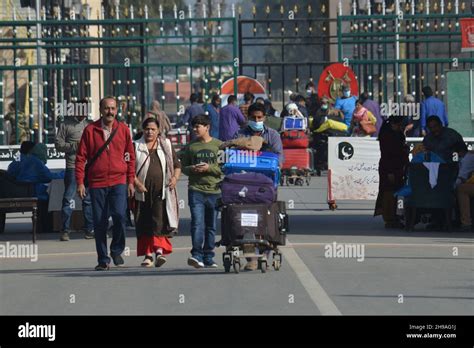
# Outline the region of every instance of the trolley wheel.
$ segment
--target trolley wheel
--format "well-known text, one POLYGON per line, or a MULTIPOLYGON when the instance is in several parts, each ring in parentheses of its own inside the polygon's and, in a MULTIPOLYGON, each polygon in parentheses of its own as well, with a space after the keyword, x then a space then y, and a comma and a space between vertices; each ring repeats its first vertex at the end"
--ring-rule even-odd
POLYGON ((241 264, 240 266, 240 261, 236 260, 234 260, 233 265, 234 272, 237 274, 240 272, 241 264))
POLYGON ((297 180, 296 178, 295 185, 299 186, 303 186, 304 182, 303 179, 299 178, 297 180))
POLYGON ((223 262, 225 273, 229 273, 230 272, 231 264, 231 260, 229 259, 225 259, 225 257, 223 262))
POLYGON ((307 186, 309 186, 311 181, 311 177, 310 176, 306 178, 306 182, 307 186))
POLYGON ((277 271, 279 271, 281 267, 281 265, 280 260, 273 260, 273 268, 277 271))
POLYGON ((267 267, 267 262, 266 260, 262 260, 260 261, 259 259, 259 266, 262 273, 266 273, 267 267))

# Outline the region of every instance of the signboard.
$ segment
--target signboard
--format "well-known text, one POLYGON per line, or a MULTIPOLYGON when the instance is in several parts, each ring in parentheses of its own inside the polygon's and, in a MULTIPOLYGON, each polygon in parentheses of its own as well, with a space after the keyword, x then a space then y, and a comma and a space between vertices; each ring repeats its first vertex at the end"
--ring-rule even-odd
POLYGON ((378 192, 379 177, 378 172, 378 163, 380 156, 379 143, 373 138, 341 137, 329 137, 328 148, 328 196, 329 200, 375 200, 377 196, 378 192))
POLYGON ((470 52, 474 51, 474 18, 465 18, 460 20, 461 30, 462 41, 461 52, 470 52))
MULTIPOLYGON (((380 156, 379 142, 374 138, 340 137, 329 137, 328 146, 328 200, 376 200, 378 193, 379 178, 378 167, 380 156)), ((416 144, 422 143, 423 138, 407 138, 407 143, 412 151, 416 144)), ((474 138, 464 138, 469 150, 474 149, 474 138)))
POLYGON ((333 103, 338 97, 342 96, 341 88, 344 86, 350 87, 351 94, 355 96, 358 95, 358 85, 357 80, 353 71, 350 67, 345 66, 341 63, 335 63, 325 68, 320 76, 318 86, 318 94, 321 98, 324 97, 328 97, 333 103))
MULTIPOLYGON (((15 160, 19 160, 20 156, 20 145, 3 146, 3 144, 0 148, 0 169, 6 170, 11 162, 15 160)), ((48 157, 47 167, 50 169, 65 169, 65 154, 56 150, 54 144, 47 144, 47 153, 48 157)))
MULTIPOLYGON (((249 92, 253 94, 256 98, 261 97, 265 99, 268 99, 265 89, 259 81, 250 77, 244 76, 238 76, 237 79, 238 92, 236 96, 238 97, 239 103, 243 103, 243 97, 245 93, 249 92)), ((234 88, 234 78, 231 78, 224 82, 221 88, 221 101, 222 107, 227 105, 227 98, 231 95, 235 95, 234 88)))

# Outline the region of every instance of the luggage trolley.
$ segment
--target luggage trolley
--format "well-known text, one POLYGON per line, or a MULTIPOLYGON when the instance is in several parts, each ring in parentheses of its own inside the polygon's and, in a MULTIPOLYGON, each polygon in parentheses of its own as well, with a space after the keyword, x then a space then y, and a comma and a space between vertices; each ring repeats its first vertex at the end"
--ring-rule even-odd
POLYGON ((232 267, 235 273, 239 273, 241 269, 241 258, 257 258, 258 266, 262 273, 266 273, 269 261, 268 256, 272 253, 272 266, 276 271, 280 270, 282 262, 282 255, 278 248, 281 245, 285 245, 289 226, 288 216, 286 212, 285 202, 280 201, 270 204, 229 204, 221 207, 221 231, 222 239, 215 246, 225 246, 225 251, 223 254, 223 263, 225 272, 229 273, 232 267), (259 253, 255 252, 258 248, 259 253))
POLYGON ((303 186, 305 182, 307 186, 310 186, 311 177, 313 170, 313 154, 312 149, 309 148, 309 138, 305 131, 306 130, 297 129, 293 130, 284 130, 281 134, 284 156, 284 162, 281 171, 280 185, 290 185, 303 186))
POLYGON ((313 158, 313 154, 311 149, 284 149, 285 160, 282 166, 281 172, 280 185, 291 185, 302 186, 306 183, 307 186, 309 186, 311 181, 311 175, 313 171, 313 167, 312 162, 313 158))

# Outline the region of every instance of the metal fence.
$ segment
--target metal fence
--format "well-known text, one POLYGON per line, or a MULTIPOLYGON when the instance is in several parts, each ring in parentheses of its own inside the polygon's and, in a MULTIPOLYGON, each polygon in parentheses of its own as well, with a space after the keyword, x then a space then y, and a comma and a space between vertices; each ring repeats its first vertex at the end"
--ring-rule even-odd
POLYGON ((437 97, 444 99, 446 92, 446 71, 472 68, 474 61, 472 53, 461 51, 461 36, 459 19, 472 17, 471 1, 411 1, 392 1, 390 7, 384 2, 367 1, 367 6, 361 8, 353 1, 350 15, 344 15, 340 2, 337 20, 338 35, 338 60, 352 67, 358 78, 360 91, 366 91, 379 102, 398 101, 406 95, 411 94, 419 101, 421 97, 421 89, 426 85, 430 85, 437 97))
POLYGON ((84 98, 90 102, 96 97, 95 106, 100 98, 106 95, 118 96, 121 107, 118 115, 135 128, 152 102, 158 96, 163 108, 173 112, 182 113, 189 94, 194 91, 200 91, 204 100, 208 99, 212 91, 218 93, 225 76, 237 76, 237 20, 233 17, 217 17, 193 18, 175 10, 175 15, 171 17, 149 18, 147 7, 135 11, 132 6, 121 13, 118 8, 111 14, 103 8, 97 19, 91 19, 90 8, 81 14, 57 12, 47 16, 44 8, 40 18, 0 21, 3 35, 0 39, 0 49, 4 57, 0 70, 0 144, 4 143, 5 115, 11 102, 15 103, 14 113, 16 125, 15 144, 20 140, 18 121, 22 116, 28 119, 26 127, 34 141, 53 142, 57 124, 62 118, 58 113, 62 103, 77 101, 84 98), (5 81, 14 84, 12 95, 3 95, 5 81), (162 53, 158 60, 152 59, 157 51, 162 53), (98 93, 92 93, 95 87, 98 93))
POLYGON ((305 6, 274 4, 268 5, 259 11, 254 5, 251 11, 251 15, 243 15, 239 7, 239 38, 240 74, 248 75, 260 80, 267 90, 270 100, 285 103, 291 93, 301 93, 308 81, 316 81, 330 60, 329 55, 330 46, 335 44, 336 35, 330 35, 330 22, 335 23, 335 19, 329 19, 329 1, 314 1, 305 6))
POLYGON ((396 101, 408 93, 420 100, 423 85, 432 85, 435 95, 443 99, 446 93, 446 71, 471 68, 474 61, 472 53, 461 53, 460 19, 472 16, 471 1, 383 1, 326 1, 301 1, 305 6, 295 5, 295 1, 262 5, 262 1, 255 0, 254 4, 245 2, 227 7, 232 14, 222 17, 220 3, 213 10, 202 3, 202 11, 196 11, 196 6, 183 9, 174 8, 171 15, 160 10, 158 16, 149 16, 147 8, 102 7, 95 15, 87 5, 81 13, 42 10, 38 17, 14 18, 0 21, 0 145, 5 142, 7 118, 17 123, 13 143, 23 140, 18 125, 23 116, 23 125, 31 139, 52 142, 59 122, 58 107, 62 102, 87 98, 90 102, 110 94, 119 97, 123 114, 118 114, 135 129, 153 100, 158 99, 167 113, 182 113, 190 92, 200 93, 204 102, 214 93, 219 93, 223 82, 239 73, 255 77, 263 84, 273 102, 284 103, 291 92, 301 93, 307 81, 318 82, 318 77, 328 64, 338 61, 352 67, 357 76, 360 92, 366 91, 379 102, 396 101), (8 107, 13 101, 16 107, 9 112, 8 107))

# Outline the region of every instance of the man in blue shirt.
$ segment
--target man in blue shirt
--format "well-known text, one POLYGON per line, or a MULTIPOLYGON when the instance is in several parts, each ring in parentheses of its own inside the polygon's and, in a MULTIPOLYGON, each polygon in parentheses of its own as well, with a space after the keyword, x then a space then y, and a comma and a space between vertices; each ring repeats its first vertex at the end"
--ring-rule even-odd
POLYGON ((354 112, 357 99, 355 96, 351 96, 351 91, 349 87, 345 86, 343 88, 343 95, 341 98, 337 98, 335 104, 334 108, 337 109, 341 110, 344 114, 344 122, 349 128, 351 123, 353 112, 354 112))
POLYGON ((204 108, 206 113, 207 113, 210 118, 211 121, 210 136, 217 139, 219 138, 219 122, 221 99, 219 95, 213 95, 212 99, 211 100, 211 104, 207 104, 204 108))
POLYGON ((432 89, 428 86, 425 86, 422 90, 425 97, 425 101, 421 102, 420 112, 421 116, 420 118, 422 131, 422 135, 425 136, 427 132, 427 117, 434 115, 439 117, 442 123, 442 127, 449 127, 448 118, 445 105, 442 101, 434 97, 432 89))

